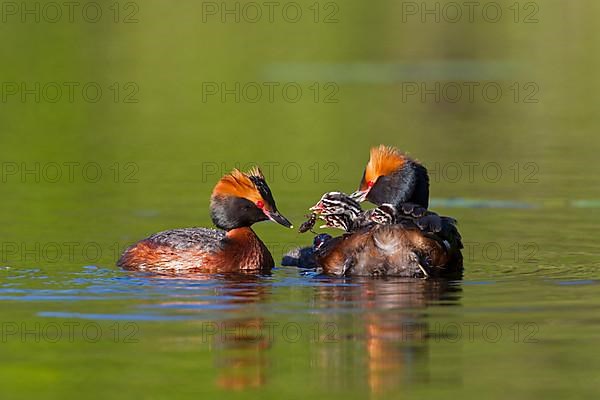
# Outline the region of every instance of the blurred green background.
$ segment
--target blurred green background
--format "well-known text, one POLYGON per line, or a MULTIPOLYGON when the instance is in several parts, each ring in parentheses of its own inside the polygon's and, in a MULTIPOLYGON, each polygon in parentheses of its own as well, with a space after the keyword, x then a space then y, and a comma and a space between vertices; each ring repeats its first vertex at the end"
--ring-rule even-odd
MULTIPOLYGON (((140 323, 138 344, 46 342, 1 337, 2 383, 8 398, 106 397, 193 397, 196 393, 218 394, 228 388, 242 389, 238 396, 293 397, 327 393, 344 398, 378 394, 387 381, 372 370, 392 373, 392 394, 456 394, 469 399, 489 390, 489 397, 563 397, 567 394, 597 395, 599 359, 594 355, 599 323, 588 315, 598 308, 596 231, 600 221, 598 92, 600 88, 597 17, 600 7, 597 1, 476 2, 472 9, 460 2, 439 1, 317 2, 219 2, 146 0, 141 2, 79 2, 71 9, 60 2, 1 2, 0 127, 1 247, 3 323, 79 320, 82 314, 109 327, 112 319, 137 321, 147 304, 162 304, 191 291, 219 307, 244 294, 253 283, 209 282, 206 286, 131 281, 113 265, 122 248, 163 228, 211 225, 208 213, 209 193, 220 175, 237 166, 262 165, 281 212, 297 225, 324 191, 356 189, 372 145, 393 144, 422 161, 430 169, 432 209, 458 218, 467 246, 464 286, 457 282, 459 295, 418 285, 347 289, 322 296, 323 286, 284 268, 258 284, 250 306, 234 301, 236 313, 281 321, 336 321, 348 335, 325 355, 315 356, 307 343, 278 342, 268 355, 251 355, 249 364, 261 366, 260 378, 219 378, 219 371, 234 370, 240 359, 218 358, 231 350, 195 343, 198 325, 166 319, 140 323), (506 329, 514 323, 535 323, 539 330, 537 344, 483 341, 434 344, 422 355, 425 337, 384 348, 392 361, 372 363, 374 345, 353 317, 378 328, 378 320, 420 321, 430 327, 441 321, 497 321, 506 329), (323 296, 335 311, 328 317, 314 312, 323 296), (399 379, 422 371, 427 363, 428 379, 399 379), (372 303, 363 295, 368 288, 383 297, 372 303), (407 289, 410 302, 393 298, 407 289), (402 357, 402 374, 394 365, 402 357), (81 268, 96 265, 101 273, 81 268), (460 306, 444 312, 444 304, 460 306), (100 301, 85 300, 92 292, 100 301)), ((309 243, 311 238, 266 222, 255 227, 277 260, 288 248, 309 243)), ((201 300, 193 315, 204 321, 222 318, 201 300)))

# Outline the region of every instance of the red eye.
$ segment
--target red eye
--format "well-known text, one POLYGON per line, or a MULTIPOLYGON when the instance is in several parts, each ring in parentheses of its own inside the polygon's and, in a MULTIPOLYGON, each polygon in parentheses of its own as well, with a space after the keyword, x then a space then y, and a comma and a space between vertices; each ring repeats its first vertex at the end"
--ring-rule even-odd
POLYGON ((374 186, 374 182, 373 181, 369 181, 367 185, 369 187, 367 188, 372 188, 374 186))
POLYGON ((259 200, 259 201, 256 202, 256 206, 261 209, 265 208, 264 207, 264 203, 263 202, 259 200))

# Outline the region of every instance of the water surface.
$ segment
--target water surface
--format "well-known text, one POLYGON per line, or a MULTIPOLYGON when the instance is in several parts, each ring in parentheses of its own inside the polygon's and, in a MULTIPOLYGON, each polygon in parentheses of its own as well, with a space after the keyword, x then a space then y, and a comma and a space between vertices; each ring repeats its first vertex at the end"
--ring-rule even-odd
MULTIPOLYGON (((136 23, 122 23, 136 9, 120 4, 121 14, 115 24, 113 10, 103 3, 104 18, 95 24, 81 19, 53 23, 8 17, 0 24, 0 381, 5 398, 197 398, 199 394, 234 397, 303 398, 326 395, 336 398, 448 396, 466 398, 598 397, 600 320, 595 315, 600 307, 597 232, 600 221, 597 1, 537 1, 536 22, 523 20, 536 9, 521 2, 517 23, 510 2, 499 1, 505 16, 496 23, 477 18, 453 23, 403 15, 404 2, 337 3, 338 8, 325 8, 324 2, 316 24, 308 2, 298 2, 307 17, 296 23, 277 18, 274 22, 221 22, 219 17, 203 20, 203 2, 184 1, 174 5, 152 0, 137 4, 136 23), (235 167, 259 163, 265 171, 281 212, 299 226, 306 211, 327 190, 354 191, 371 147, 381 143, 396 145, 427 164, 431 177, 432 209, 458 219, 466 243, 464 280, 452 281, 327 279, 279 266, 268 277, 198 276, 173 279, 121 271, 114 264, 125 245, 169 227, 211 226, 208 214, 209 193, 221 174, 235 167), (81 87, 94 82, 103 95, 94 103, 77 90, 71 102, 66 91, 58 101, 52 101, 52 83, 81 87), (250 91, 269 83, 303 90, 296 102, 277 90, 272 102, 265 94, 255 103, 250 91), (455 102, 452 89, 501 87, 502 97, 486 97, 477 89, 472 102, 465 93, 455 102), (240 88, 236 95, 207 95, 207 89, 240 88), (336 22, 323 23, 334 10, 336 22)), ((257 224, 256 230, 278 260, 291 247, 309 243, 311 238, 269 223, 257 224)))

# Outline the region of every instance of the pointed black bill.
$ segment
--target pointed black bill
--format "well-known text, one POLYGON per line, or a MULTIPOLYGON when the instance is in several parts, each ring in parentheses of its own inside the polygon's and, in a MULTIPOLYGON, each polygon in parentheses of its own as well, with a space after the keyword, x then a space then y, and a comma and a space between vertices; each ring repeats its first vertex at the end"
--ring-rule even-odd
POLYGON ((265 211, 266 215, 273 221, 278 223, 288 228, 293 228, 293 227, 292 223, 277 211, 265 211))

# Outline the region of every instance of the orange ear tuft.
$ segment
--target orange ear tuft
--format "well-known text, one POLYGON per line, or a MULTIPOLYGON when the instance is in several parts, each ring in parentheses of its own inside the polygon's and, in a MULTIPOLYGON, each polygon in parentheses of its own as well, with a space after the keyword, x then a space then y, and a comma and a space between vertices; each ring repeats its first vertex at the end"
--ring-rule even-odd
POLYGON ((255 203, 263 200, 255 185, 249 177, 252 176, 262 177, 262 172, 257 167, 253 167, 247 174, 235 169, 229 174, 222 177, 213 190, 212 196, 233 196, 247 199, 255 203))
POLYGON ((370 182, 374 182, 381 176, 385 176, 399 170, 404 164, 407 157, 394 147, 382 145, 379 146, 372 148, 370 152, 370 159, 365 170, 364 183, 365 185, 370 182))

